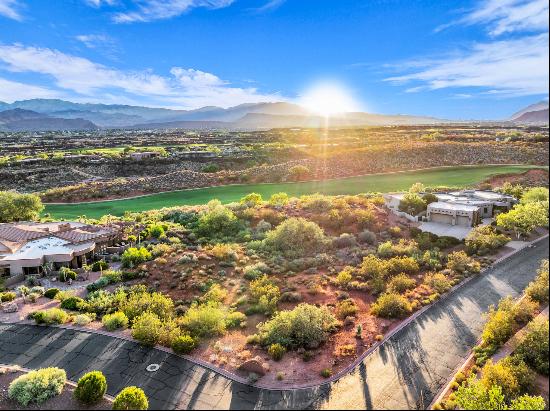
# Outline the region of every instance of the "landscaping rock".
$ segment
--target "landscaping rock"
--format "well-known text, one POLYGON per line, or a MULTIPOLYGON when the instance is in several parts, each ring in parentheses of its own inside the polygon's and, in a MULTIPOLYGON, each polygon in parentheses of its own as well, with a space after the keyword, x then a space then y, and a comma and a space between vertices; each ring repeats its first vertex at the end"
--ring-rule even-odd
POLYGON ((14 302, 10 302, 5 304, 4 304, 2 308, 3 313, 13 313, 18 311, 18 307, 16 303, 14 302))
POLYGON ((256 357, 249 360, 244 361, 239 367, 239 371, 240 370, 250 373, 254 373, 263 376, 267 373, 266 369, 263 367, 263 363, 260 357, 256 357))

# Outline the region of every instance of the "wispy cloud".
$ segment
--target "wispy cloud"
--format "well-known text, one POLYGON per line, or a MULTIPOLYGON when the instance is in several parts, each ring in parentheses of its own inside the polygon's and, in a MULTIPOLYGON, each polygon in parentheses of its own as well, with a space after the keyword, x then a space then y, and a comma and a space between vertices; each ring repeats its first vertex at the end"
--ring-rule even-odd
POLYGON ((480 2, 477 8, 467 11, 462 18, 439 27, 435 31, 440 31, 456 25, 466 25, 483 24, 487 26, 487 30, 490 35, 494 37, 507 33, 522 32, 538 32, 548 30, 549 24, 548 16, 549 12, 549 4, 548 0, 485 0, 480 2))
POLYGON ((285 99, 277 94, 263 94, 255 88, 243 88, 234 86, 211 73, 189 68, 173 67, 168 76, 159 75, 149 70, 139 71, 125 71, 105 66, 84 58, 63 53, 54 49, 30 47, 19 44, 12 45, 0 45, 0 69, 16 73, 37 73, 50 79, 53 88, 71 92, 77 97, 98 98, 105 95, 115 96, 121 100, 128 101, 137 99, 151 104, 185 108, 195 108, 208 105, 218 105, 226 107, 244 103, 271 101, 280 101, 285 99))
POLYGON ((119 48, 115 40, 109 36, 104 34, 82 34, 75 36, 75 39, 82 43, 86 47, 93 50, 97 50, 100 52, 113 59, 117 59, 115 58, 119 51, 119 48))
POLYGON ((475 87, 483 88, 489 93, 495 93, 514 96, 523 95, 547 94, 549 85, 548 44, 548 33, 511 40, 507 40, 475 44, 470 50, 439 59, 412 62, 403 66, 409 73, 385 79, 396 84, 413 83, 408 92, 415 92, 427 89, 433 90, 446 88, 475 87))
POLYGON ((195 8, 219 9, 230 6, 235 0, 133 0, 134 10, 119 12, 114 15, 113 20, 118 23, 150 22, 151 21, 169 19, 178 16, 195 8))
POLYGON ((286 2, 286 0, 270 0, 262 6, 254 9, 253 8, 254 12, 261 13, 269 12, 278 8, 286 2))
POLYGON ((84 0, 84 2, 93 7, 98 8, 104 5, 108 5, 110 6, 114 5, 118 3, 118 0, 84 0))
POLYGON ((0 77, 0 101, 8 102, 12 102, 16 100, 35 98, 60 98, 62 94, 57 91, 43 87, 31 85, 13 81, 0 77))
POLYGON ((17 0, 0 0, 0 15, 14 20, 21 21, 23 18, 19 11, 20 5, 17 0))

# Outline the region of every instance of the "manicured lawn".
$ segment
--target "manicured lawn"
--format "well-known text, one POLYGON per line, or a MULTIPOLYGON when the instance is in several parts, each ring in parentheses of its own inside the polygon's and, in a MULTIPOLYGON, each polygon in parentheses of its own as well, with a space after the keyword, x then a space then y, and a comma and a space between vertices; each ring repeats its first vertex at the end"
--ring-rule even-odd
POLYGON ((532 166, 508 166, 471 166, 431 169, 422 171, 391 173, 315 182, 268 184, 238 185, 214 187, 155 194, 131 199, 77 204, 57 204, 47 205, 44 213, 50 213, 53 217, 69 219, 84 215, 93 218, 97 218, 107 214, 120 216, 126 211, 142 211, 182 205, 192 205, 203 204, 213 199, 218 199, 225 203, 236 201, 248 193, 255 192, 266 198, 277 192, 285 192, 292 196, 298 196, 317 192, 331 195, 350 194, 356 194, 370 192, 390 192, 408 189, 413 183, 420 182, 429 186, 448 186, 465 187, 479 182, 494 174, 515 173, 520 173, 536 167, 532 166))

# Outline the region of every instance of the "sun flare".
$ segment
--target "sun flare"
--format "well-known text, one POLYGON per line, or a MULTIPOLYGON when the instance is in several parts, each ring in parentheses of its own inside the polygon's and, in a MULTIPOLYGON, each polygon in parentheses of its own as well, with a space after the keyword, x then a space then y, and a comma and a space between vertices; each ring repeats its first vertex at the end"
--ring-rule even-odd
POLYGON ((298 103, 315 114, 326 116, 326 117, 341 113, 360 111, 360 107, 358 103, 353 97, 351 92, 343 85, 333 82, 322 82, 314 85, 305 91, 298 103))

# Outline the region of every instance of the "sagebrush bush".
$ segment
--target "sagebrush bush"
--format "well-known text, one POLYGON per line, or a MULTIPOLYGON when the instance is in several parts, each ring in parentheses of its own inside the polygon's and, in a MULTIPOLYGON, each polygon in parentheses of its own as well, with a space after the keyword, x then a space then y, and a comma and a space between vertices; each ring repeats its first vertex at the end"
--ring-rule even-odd
POLYGON ((50 288, 44 292, 44 297, 51 299, 55 298, 56 296, 60 291, 58 288, 50 288))
POLYGON ((72 296, 63 300, 60 305, 61 308, 73 311, 75 311, 79 310, 79 305, 84 301, 81 297, 72 296))
POLYGON ((275 344, 271 344, 268 349, 268 353, 272 359, 276 361, 280 361, 283 357, 286 352, 286 348, 280 344, 276 343, 275 344))
POLYGON ((189 354, 195 348, 197 344, 195 340, 191 336, 187 335, 181 335, 174 340, 171 347, 175 353, 182 355, 183 354, 189 354))
POLYGON ((392 293, 387 293, 380 296, 377 300, 371 307, 371 311, 374 315, 385 318, 397 318, 402 317, 410 313, 412 309, 411 305, 408 300, 404 297, 398 294, 392 293))
POLYGON ((60 394, 62 391, 66 382, 66 374, 64 370, 55 367, 51 367, 29 372, 19 377, 10 383, 8 391, 8 397, 25 407, 31 403, 41 404, 48 399, 60 394))
POLYGON ((180 321, 181 326, 186 330, 194 337, 211 337, 217 335, 223 335, 225 332, 227 327, 226 318, 226 311, 223 307, 216 303, 208 303, 204 304, 196 304, 190 307, 180 321))
POLYGON ((542 304, 548 302, 549 298, 549 260, 544 260, 541 264, 541 266, 538 272, 536 279, 529 284, 525 291, 528 296, 532 299, 542 304))
POLYGON ((357 238, 359 242, 369 244, 375 244, 376 242, 376 235, 372 232, 368 230, 365 230, 360 233, 359 233, 357 238))
POLYGON ((115 398, 113 405, 113 410, 147 410, 149 407, 148 399, 143 390, 139 388, 134 386, 130 386, 123 389, 115 398))
POLYGON ((103 397, 107 388, 107 382, 105 377, 101 371, 93 371, 85 374, 79 379, 74 394, 75 398, 81 402, 87 404, 94 404, 100 401, 103 397))
POLYGON ((334 331, 337 321, 335 317, 328 311, 324 308, 317 307, 313 305, 303 303, 288 311, 280 311, 269 321, 258 325, 258 329, 261 343, 266 346, 277 343, 288 348, 315 348, 327 340, 330 333, 334 331))
POLYGON ((73 319, 73 321, 76 325, 83 326, 87 325, 95 319, 95 314, 77 314, 73 319))
POLYGON ((162 320, 155 314, 150 312, 146 312, 135 318, 132 327, 132 337, 144 345, 152 347, 158 343, 161 337, 162 327, 162 320))
POLYGON ((348 317, 353 317, 357 315, 359 309, 354 300, 352 299, 344 299, 346 300, 339 301, 336 306, 335 313, 338 319, 342 320, 348 317))
POLYGON ((315 223, 302 218, 291 218, 284 221, 273 230, 268 232, 264 241, 267 246, 275 251, 279 252, 288 257, 292 258, 301 257, 321 252, 326 246, 328 240, 323 230, 315 223))
POLYGON ((403 273, 396 276, 391 279, 388 285, 388 291, 400 294, 408 290, 415 288, 416 284, 416 280, 407 276, 407 275, 403 273))
POLYGON ((102 318, 102 322, 105 328, 109 331, 114 331, 120 329, 124 329, 128 327, 129 321, 126 315, 123 312, 119 311, 111 314, 107 314, 102 318))
POLYGON ((57 308, 51 308, 46 310, 38 311, 32 314, 32 318, 34 319, 37 324, 43 324, 47 325, 56 324, 65 324, 70 320, 70 316, 66 312, 61 309, 57 308))

